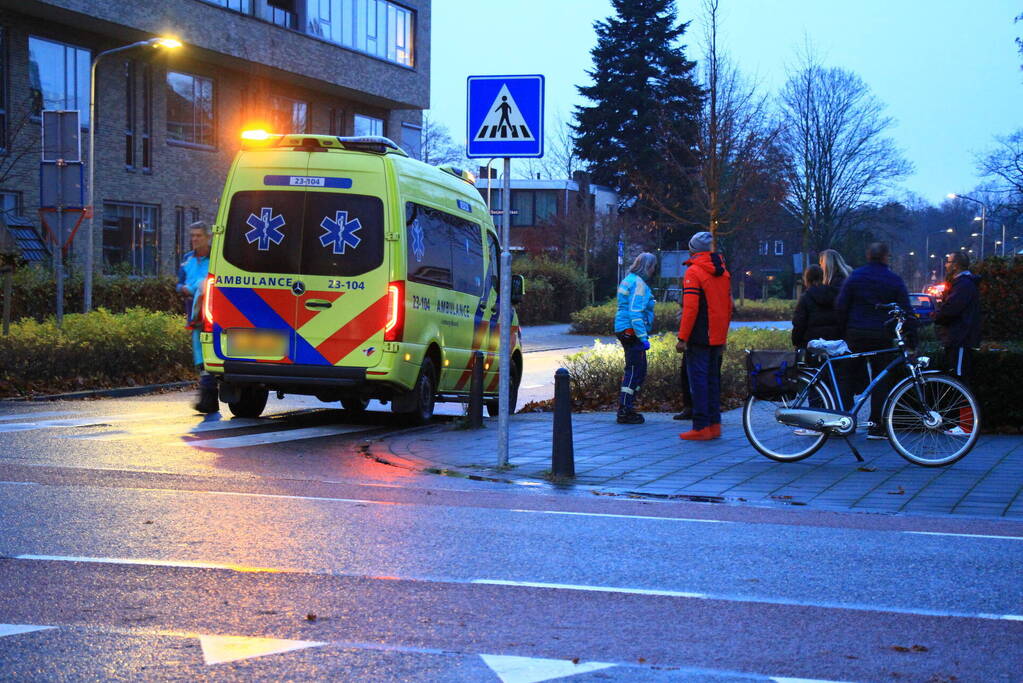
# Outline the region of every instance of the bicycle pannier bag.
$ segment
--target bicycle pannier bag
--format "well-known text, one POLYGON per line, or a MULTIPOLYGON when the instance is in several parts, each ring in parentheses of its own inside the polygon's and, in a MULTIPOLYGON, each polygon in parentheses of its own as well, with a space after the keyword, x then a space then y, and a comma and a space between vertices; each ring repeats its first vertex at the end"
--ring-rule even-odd
POLYGON ((747 354, 748 386, 750 395, 762 400, 776 400, 784 396, 794 394, 799 386, 795 379, 797 356, 795 351, 771 350, 749 350, 747 354))

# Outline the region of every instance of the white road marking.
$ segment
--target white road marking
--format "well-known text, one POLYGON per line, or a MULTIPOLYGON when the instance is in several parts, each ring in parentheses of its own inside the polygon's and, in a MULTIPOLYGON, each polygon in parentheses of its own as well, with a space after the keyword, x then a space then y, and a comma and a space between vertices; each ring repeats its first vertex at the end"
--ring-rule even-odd
POLYGON ((40 485, 35 482, 24 482, 4 481, 0 481, 0 485, 19 486, 35 486, 40 485))
POLYGON ((691 518, 682 518, 655 516, 602 513, 548 510, 512 509, 510 512, 560 515, 613 518, 632 519, 642 519, 681 522, 708 523, 719 523, 730 524, 734 522, 726 520, 722 520, 691 518))
POLYGON ((257 434, 179 442, 183 445, 195 448, 213 448, 220 449, 244 447, 314 438, 349 433, 365 431, 372 428, 368 426, 324 426, 267 432, 257 434))
POLYGON ((159 417, 159 414, 140 413, 136 414, 105 415, 60 419, 53 419, 30 422, 0 424, 0 433, 29 431, 34 430, 61 427, 84 427, 106 425, 114 423, 138 421, 159 417))
POLYGON ((910 531, 905 531, 902 533, 921 535, 945 536, 971 538, 1023 541, 1023 537, 1015 536, 990 535, 978 534, 957 533, 945 532, 910 531))
POLYGON ((182 423, 167 425, 153 425, 127 431, 105 432, 95 434, 77 435, 73 437, 82 440, 96 440, 109 441, 126 440, 136 438, 148 438, 153 436, 176 435, 184 436, 211 431, 238 429, 253 426, 270 425, 274 422, 268 419, 246 418, 234 418, 230 420, 215 420, 196 423, 182 423))
POLYGON ((327 645, 327 642, 294 640, 271 638, 237 636, 205 635, 199 637, 205 663, 211 665, 241 660, 302 649, 327 645))
POLYGON ((181 568, 204 569, 224 569, 247 573, 295 573, 299 570, 290 569, 257 567, 233 564, 195 561, 183 561, 148 559, 94 557, 45 555, 25 554, 13 557, 14 559, 23 560, 65 562, 132 565, 181 568))
POLYGON ((353 499, 325 497, 300 496, 277 494, 265 494, 242 492, 204 491, 183 491, 175 489, 147 489, 145 490, 173 493, 198 493, 212 495, 248 497, 295 500, 302 501, 331 502, 395 506, 399 505, 408 506, 420 505, 416 503, 403 503, 387 501, 379 501, 364 499, 353 499))
POLYGON ((474 584, 529 587, 534 588, 627 594, 651 595, 758 604, 766 604, 831 609, 878 612, 924 616, 932 616, 994 620, 1023 621, 1023 615, 983 613, 973 613, 923 609, 902 608, 879 605, 869 605, 850 603, 836 603, 820 601, 804 601, 791 599, 702 593, 692 593, 669 590, 598 586, 516 581, 489 579, 476 579, 469 582, 474 584))
POLYGON ((0 637, 15 635, 37 631, 55 629, 55 626, 32 625, 24 624, 0 624, 0 637))
POLYGON ((0 422, 19 421, 24 421, 27 419, 45 417, 52 417, 70 415, 76 414, 69 411, 50 411, 48 412, 29 412, 0 416, 0 422))
POLYGON ((503 683, 535 683, 615 667, 615 663, 595 662, 574 662, 570 660, 539 658, 517 656, 481 654, 481 658, 494 672, 503 683))
POLYGON ((522 389, 532 389, 543 388, 548 385, 540 384, 532 384, 530 385, 523 385, 519 388, 522 389))

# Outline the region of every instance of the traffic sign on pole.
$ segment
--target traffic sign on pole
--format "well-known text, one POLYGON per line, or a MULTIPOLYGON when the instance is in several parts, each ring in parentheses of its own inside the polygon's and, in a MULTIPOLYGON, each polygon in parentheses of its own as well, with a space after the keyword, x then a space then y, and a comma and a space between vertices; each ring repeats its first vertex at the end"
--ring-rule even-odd
POLYGON ((498 466, 507 466, 509 447, 509 414, 515 407, 510 405, 511 345, 511 326, 512 320, 511 287, 510 218, 511 214, 510 165, 512 157, 538 158, 543 156, 543 129, 544 77, 540 75, 521 75, 517 76, 470 76, 467 81, 467 157, 503 157, 504 171, 502 194, 502 224, 498 306, 499 316, 499 397, 498 466))
POLYGON ((543 156, 543 137, 544 77, 540 75, 515 75, 511 76, 469 76, 467 83, 467 135, 468 145, 467 156, 471 158, 492 157, 510 158, 515 157, 534 158, 543 156))

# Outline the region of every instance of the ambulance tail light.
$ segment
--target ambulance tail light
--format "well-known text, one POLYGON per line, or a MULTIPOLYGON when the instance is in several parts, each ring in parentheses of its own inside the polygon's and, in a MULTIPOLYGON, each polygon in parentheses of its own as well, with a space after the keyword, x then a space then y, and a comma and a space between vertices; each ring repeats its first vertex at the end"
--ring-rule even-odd
POLYGON ((384 341, 401 341, 403 337, 404 318, 405 310, 404 281, 396 281, 389 283, 387 290, 387 315, 384 330, 384 341))
POLYGON ((215 279, 215 275, 209 275, 204 283, 203 292, 203 302, 202 306, 203 328, 203 332, 212 332, 213 328, 213 317, 212 294, 213 286, 215 279))

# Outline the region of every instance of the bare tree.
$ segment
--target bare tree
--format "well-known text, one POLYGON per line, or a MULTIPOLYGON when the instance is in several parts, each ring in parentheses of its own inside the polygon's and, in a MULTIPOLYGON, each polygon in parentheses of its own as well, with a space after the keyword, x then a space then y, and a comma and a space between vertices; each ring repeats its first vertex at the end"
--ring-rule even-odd
POLYGON ((38 166, 21 163, 26 157, 40 153, 40 127, 38 123, 38 111, 33 108, 34 100, 30 95, 18 106, 12 107, 13 117, 9 117, 6 133, 7 147, 0 156, 0 187, 11 181, 21 182, 37 172, 38 166))
POLYGON ((545 135, 544 156, 540 158, 534 158, 524 159, 519 171, 521 177, 533 179, 546 179, 550 180, 571 179, 574 172, 583 168, 583 163, 576 154, 574 138, 572 128, 559 111, 555 119, 554 125, 545 135))
POLYGON ((436 165, 451 164, 468 168, 470 163, 466 160, 463 147, 454 141, 447 127, 434 119, 428 112, 424 112, 422 122, 420 160, 426 163, 436 165))
POLYGON ((779 137, 779 144, 786 158, 785 176, 787 187, 786 210, 803 225, 803 251, 820 250, 836 244, 854 223, 858 210, 881 199, 894 182, 911 172, 912 167, 885 133, 895 124, 884 112, 884 106, 857 75, 847 70, 823 66, 809 48, 781 92, 780 107, 783 128, 779 137))
POLYGON ((1007 204, 1016 208, 1017 212, 1023 211, 1023 129, 1019 129, 1007 136, 996 137, 997 146, 977 161, 978 169, 983 176, 994 179, 1008 196, 1007 204))

